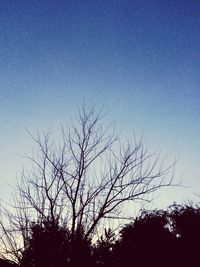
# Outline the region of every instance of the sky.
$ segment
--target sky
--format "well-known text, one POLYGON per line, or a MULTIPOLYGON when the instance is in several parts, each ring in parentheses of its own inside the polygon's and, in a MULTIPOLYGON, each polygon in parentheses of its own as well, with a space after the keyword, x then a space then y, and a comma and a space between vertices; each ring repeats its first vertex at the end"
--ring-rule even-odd
POLYGON ((196 0, 164 0, 147 0, 95 1, 61 0, 35 1, 23 0, 19 1, 9 0, 0 0, 0 7, 0 190, 0 199, 7 199, 12 192, 16 177, 20 177, 20 172, 26 162, 22 156, 31 152, 33 144, 26 130, 34 131, 38 129, 58 128, 61 123, 68 122, 75 112, 77 106, 84 101, 96 103, 98 107, 103 105, 108 115, 105 121, 113 121, 124 136, 134 131, 138 137, 143 135, 144 141, 152 151, 160 151, 170 161, 179 158, 176 168, 176 179, 181 181, 186 187, 166 189, 159 194, 153 205, 162 206, 170 204, 174 201, 180 202, 190 200, 199 201, 200 189, 200 41, 200 2, 196 0))

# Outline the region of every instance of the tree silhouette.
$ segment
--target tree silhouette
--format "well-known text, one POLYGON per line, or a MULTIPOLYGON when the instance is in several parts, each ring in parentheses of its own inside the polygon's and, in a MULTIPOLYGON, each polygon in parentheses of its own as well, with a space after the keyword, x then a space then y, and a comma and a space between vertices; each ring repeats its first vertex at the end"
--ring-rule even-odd
POLYGON ((134 222, 124 227, 121 232, 121 238, 118 242, 115 253, 118 258, 117 262, 118 266, 128 266, 132 265, 147 266, 169 266, 170 262, 172 262, 172 256, 174 240, 174 235, 169 231, 168 224, 168 218, 166 212, 162 210, 155 210, 150 212, 148 211, 143 211, 141 215, 136 218, 134 222))
POLYGON ((16 261, 20 260, 23 250, 27 247, 32 229, 32 223, 49 222, 60 225, 66 225, 70 233, 70 239, 73 244, 77 234, 84 228, 84 235, 85 241, 92 237, 97 229, 102 227, 106 220, 119 219, 126 216, 124 206, 130 202, 149 201, 151 193, 162 187, 171 185, 173 174, 173 166, 164 167, 163 163, 159 159, 159 155, 152 155, 142 143, 142 139, 123 143, 111 127, 103 127, 102 122, 103 117, 101 109, 99 112, 94 106, 87 109, 84 105, 79 109, 75 120, 68 127, 62 127, 61 139, 56 143, 50 132, 31 137, 38 147, 37 152, 27 158, 33 163, 33 170, 24 172, 17 186, 17 192, 14 198, 14 209, 10 210, 1 205, 2 219, 0 224, 2 233, 0 237, 2 254, 11 254, 16 261))
POLYGON ((175 260, 178 265, 189 266, 197 266, 200 261, 199 252, 200 232, 200 207, 198 206, 194 207, 194 206, 190 204, 186 205, 179 205, 175 204, 170 207, 170 211, 169 215, 172 221, 173 230, 176 236, 176 255, 175 260))
POLYGON ((174 204, 165 211, 163 210, 143 211, 134 221, 134 222, 124 226, 120 233, 121 235, 119 240, 115 243, 113 253, 115 260, 114 266, 198 266, 200 261, 199 256, 200 228, 200 210, 199 206, 185 205, 180 205, 174 204))

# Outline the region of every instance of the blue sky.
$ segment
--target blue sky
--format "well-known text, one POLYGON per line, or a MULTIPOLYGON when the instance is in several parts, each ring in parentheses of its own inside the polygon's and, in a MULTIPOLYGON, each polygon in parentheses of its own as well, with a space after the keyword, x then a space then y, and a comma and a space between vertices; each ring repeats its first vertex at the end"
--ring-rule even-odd
POLYGON ((162 194, 157 203, 171 203, 175 200, 182 201, 195 198, 195 193, 200 194, 200 88, 200 2, 196 0, 147 1, 141 0, 123 1, 69 1, 65 0, 33 1, 12 1, 2 0, 0 4, 0 134, 0 168, 1 172, 0 181, 0 193, 1 197, 7 197, 11 191, 8 184, 13 184, 25 160, 18 155, 31 152, 32 144, 25 128, 33 131, 38 128, 58 127, 59 123, 68 121, 75 111, 77 104, 82 103, 83 99, 93 102, 100 106, 104 104, 105 110, 109 112, 107 119, 115 122, 118 128, 125 135, 134 130, 139 137, 143 133, 145 142, 154 150, 159 150, 170 159, 179 158, 177 166, 177 178, 182 177, 183 183, 191 187, 186 189, 172 189, 162 194))

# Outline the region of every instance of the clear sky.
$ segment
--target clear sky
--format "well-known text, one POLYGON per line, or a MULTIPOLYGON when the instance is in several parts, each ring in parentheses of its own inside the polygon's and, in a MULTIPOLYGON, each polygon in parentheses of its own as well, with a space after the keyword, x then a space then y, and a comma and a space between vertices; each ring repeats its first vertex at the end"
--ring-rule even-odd
POLYGON ((186 189, 180 188, 162 192, 157 204, 163 203, 168 204, 174 201, 182 201, 195 198, 195 194, 200 194, 200 58, 200 0, 159 0, 155 1, 147 0, 96 1, 60 0, 33 1, 25 0, 0 0, 0 7, 0 189, 0 198, 7 198, 11 191, 8 184, 13 184, 24 163, 24 159, 18 155, 31 152, 32 144, 25 128, 32 130, 58 126, 60 122, 66 122, 73 114, 77 104, 81 103, 84 99, 105 107, 105 111, 109 111, 108 120, 115 121, 118 129, 122 131, 124 136, 134 130, 139 137, 143 133, 145 142, 154 150, 161 150, 163 154, 173 161, 175 157, 180 159, 177 166, 177 178, 182 177, 183 184, 191 186, 186 189))

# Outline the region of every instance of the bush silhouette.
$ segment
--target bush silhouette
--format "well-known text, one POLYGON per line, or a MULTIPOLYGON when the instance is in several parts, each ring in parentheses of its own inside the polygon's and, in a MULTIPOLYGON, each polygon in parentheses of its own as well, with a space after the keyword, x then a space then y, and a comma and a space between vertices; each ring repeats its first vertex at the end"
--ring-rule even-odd
POLYGON ((104 235, 101 235, 100 239, 98 240, 93 248, 93 255, 94 261, 96 264, 96 266, 112 266, 113 263, 114 265, 114 260, 113 249, 115 245, 115 235, 111 229, 109 228, 107 231, 105 228, 104 233, 104 235))
POLYGON ((197 266, 199 263, 199 253, 200 231, 200 208, 189 205, 178 205, 174 204, 166 211, 161 210, 143 211, 141 215, 137 217, 133 223, 127 225, 122 229, 120 234, 121 236, 119 240, 115 243, 114 253, 116 261, 116 266, 197 266))
POLYGON ((85 238, 84 227, 80 226, 73 235, 67 228, 59 226, 57 222, 48 221, 32 224, 31 235, 24 251, 21 263, 21 267, 69 267, 84 266, 91 267, 95 266, 98 267, 147 266, 197 266, 199 261, 198 251, 199 249, 198 245, 200 240, 200 208, 189 205, 179 205, 173 204, 167 211, 162 210, 144 211, 131 223, 124 226, 120 232, 120 237, 117 241, 111 229, 105 230, 105 232, 96 243, 92 245, 91 240, 85 238))
POLYGON ((172 210, 169 215, 173 223, 173 230, 176 235, 176 248, 177 254, 176 261, 180 263, 184 266, 196 266, 196 264, 200 262, 199 257, 200 230, 200 210, 199 206, 194 207, 191 205, 176 205, 170 206, 172 210))
POLYGON ((142 266, 168 266, 170 261, 170 257, 172 250, 174 240, 174 236, 169 230, 167 226, 168 224, 168 218, 166 213, 163 210, 157 211, 156 210, 151 212, 145 211, 132 223, 124 227, 121 232, 121 238, 116 246, 116 257, 118 258, 117 262, 118 266, 132 266, 132 264, 142 266))
POLYGON ((59 225, 55 223, 50 221, 45 221, 39 224, 32 224, 32 234, 28 241, 27 246, 24 251, 21 263, 21 266, 26 267, 40 267, 47 266, 51 267, 60 266, 60 267, 68 265, 69 257, 69 234, 68 230, 58 226, 59 225))
POLYGON ((70 255, 69 253, 70 259, 70 267, 83 266, 89 266, 87 267, 93 266, 92 250, 91 241, 90 239, 86 238, 85 237, 84 229, 81 225, 81 227, 79 227, 77 231, 76 231, 73 239, 71 239, 70 246, 70 255))
POLYGON ((21 267, 42 267, 46 266, 51 267, 65 267, 69 266, 71 267, 78 266, 83 264, 87 266, 91 265, 91 246, 90 241, 84 238, 84 232, 81 226, 72 239, 71 234, 68 229, 60 226, 56 223, 51 221, 43 221, 45 222, 34 224, 32 226, 32 234, 28 241, 28 244, 24 251, 21 263, 21 267))

